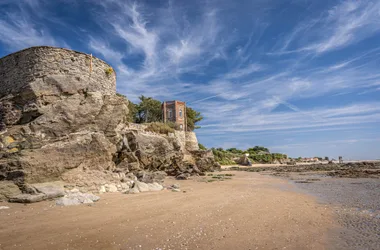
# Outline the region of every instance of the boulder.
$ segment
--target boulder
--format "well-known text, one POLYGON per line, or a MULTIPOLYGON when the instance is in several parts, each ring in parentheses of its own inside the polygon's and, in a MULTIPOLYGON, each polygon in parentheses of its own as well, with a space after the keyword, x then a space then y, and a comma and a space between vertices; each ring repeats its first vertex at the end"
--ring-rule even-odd
POLYGON ((99 190, 99 193, 106 193, 107 192, 105 186, 101 186, 99 190))
POLYGON ((135 182, 135 186, 139 191, 140 192, 145 192, 150 191, 150 189, 148 184, 141 182, 137 181, 135 182))
POLYGON ((187 180, 188 179, 188 175, 184 174, 180 174, 176 176, 176 179, 179 180, 187 180))
POLYGON ((237 161, 236 159, 236 163, 244 166, 250 166, 251 164, 251 163, 247 155, 245 155, 241 156, 237 161))
POLYGON ((63 185, 65 185, 61 182, 49 182, 47 183, 39 183, 31 185, 38 191, 36 192, 38 192, 46 195, 46 199, 50 199, 64 196, 65 194, 64 188, 63 185))
POLYGON ((63 197, 57 200, 56 201, 56 205, 61 206, 66 206, 79 205, 82 203, 77 199, 72 199, 67 197, 63 197))
POLYGON ((163 190, 163 186, 159 184, 156 182, 152 183, 150 183, 148 184, 149 188, 149 191, 159 191, 163 190))
POLYGON ((46 194, 40 193, 38 194, 21 194, 14 196, 9 199, 9 202, 22 203, 33 203, 45 200, 48 198, 46 194))
POLYGON ((130 185, 132 184, 128 183, 122 183, 120 184, 121 188, 121 191, 125 192, 126 191, 130 189, 130 185))
POLYGON ((0 181, 0 201, 3 200, 8 200, 8 198, 21 194, 21 191, 17 185, 16 185, 11 181, 0 181))
POLYGON ((136 187, 131 188, 129 191, 128 191, 125 193, 131 194, 135 194, 140 193, 139 189, 136 187))
POLYGON ((106 184, 105 187, 107 192, 118 192, 118 188, 113 184, 106 184))
POLYGON ((90 204, 94 202, 96 202, 101 198, 97 196, 90 193, 83 193, 79 192, 71 193, 72 192, 69 193, 63 197, 56 200, 56 205, 61 206, 69 206, 83 204, 90 204))
POLYGON ((136 176, 140 182, 148 183, 152 183, 157 182, 162 183, 167 175, 165 172, 161 171, 150 172, 144 171, 139 171, 136 175, 136 176))

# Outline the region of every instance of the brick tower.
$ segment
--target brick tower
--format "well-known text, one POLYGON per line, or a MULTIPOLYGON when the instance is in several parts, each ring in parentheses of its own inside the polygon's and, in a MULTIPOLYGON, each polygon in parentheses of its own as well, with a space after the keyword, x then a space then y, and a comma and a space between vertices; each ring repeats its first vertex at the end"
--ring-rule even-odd
POLYGON ((163 102, 162 106, 163 120, 165 123, 170 121, 175 123, 179 125, 180 130, 188 131, 187 130, 187 126, 186 107, 186 103, 184 102, 178 101, 174 100, 176 101, 167 101, 163 102))

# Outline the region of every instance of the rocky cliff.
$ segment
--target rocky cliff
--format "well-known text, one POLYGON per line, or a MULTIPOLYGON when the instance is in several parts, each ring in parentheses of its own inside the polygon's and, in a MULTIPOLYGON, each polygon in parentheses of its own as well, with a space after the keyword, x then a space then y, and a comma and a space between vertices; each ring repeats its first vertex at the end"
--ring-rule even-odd
POLYGON ((21 192, 34 194, 38 193, 34 184, 55 181, 63 181, 66 187, 76 187, 83 191, 99 192, 109 189, 123 191, 132 187, 134 180, 138 179, 147 183, 161 180, 165 174, 175 175, 179 178, 186 178, 192 174, 199 174, 203 171, 211 171, 220 167, 214 162, 212 154, 197 150, 195 133, 179 132, 168 135, 156 134, 145 131, 144 125, 128 124, 126 117, 128 113, 128 100, 116 95, 116 75, 110 66, 104 62, 89 55, 69 50, 49 47, 35 47, 4 57, 0 61, 0 197, 10 197, 21 192))

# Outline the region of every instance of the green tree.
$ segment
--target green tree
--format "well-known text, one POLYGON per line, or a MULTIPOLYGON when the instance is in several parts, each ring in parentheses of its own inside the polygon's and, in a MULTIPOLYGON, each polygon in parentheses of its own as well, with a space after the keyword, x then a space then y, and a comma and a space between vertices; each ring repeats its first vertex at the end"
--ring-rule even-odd
POLYGON ((187 126, 188 130, 192 131, 195 129, 197 129, 201 127, 199 126, 195 125, 203 119, 203 117, 200 113, 189 107, 186 107, 187 122, 187 126))
POLYGON ((139 105, 137 105, 132 102, 128 100, 128 108, 129 112, 127 117, 127 121, 132 123, 136 123, 137 117, 137 106, 139 105))
POLYGON ((261 146, 256 146, 252 148, 248 148, 247 151, 248 153, 253 154, 257 154, 261 152, 268 153, 269 153, 269 149, 261 146))
POLYGON ((241 154, 244 152, 242 150, 235 148, 230 148, 225 150, 235 154, 241 154))
POLYGON ((141 123, 162 122, 162 115, 161 102, 150 97, 146 97, 142 95, 139 97, 140 101, 140 102, 137 106, 137 116, 136 123, 141 123))

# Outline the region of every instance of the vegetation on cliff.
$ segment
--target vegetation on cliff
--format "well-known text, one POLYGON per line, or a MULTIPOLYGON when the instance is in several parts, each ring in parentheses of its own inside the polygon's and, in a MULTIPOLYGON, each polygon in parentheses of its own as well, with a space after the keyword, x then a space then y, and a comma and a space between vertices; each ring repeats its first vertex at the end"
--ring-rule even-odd
POLYGON ((203 119, 203 117, 200 112, 198 112, 191 108, 190 107, 186 107, 187 122, 187 126, 189 130, 194 131, 192 130, 200 128, 200 126, 195 125, 203 119))
MULTIPOLYGON (((128 122, 139 123, 162 123, 162 113, 161 102, 151 97, 146 97, 142 94, 139 98, 140 102, 136 104, 128 100, 129 103, 128 107, 129 109, 129 113, 127 118, 128 122)), ((186 107, 187 124, 188 130, 192 131, 201 127, 197 125, 203 118, 202 114, 195 110, 190 107, 186 107)), ((168 124, 168 126, 174 129, 179 129, 173 124, 168 124)), ((151 126, 153 130, 159 126, 156 124, 151 126)), ((123 97, 127 99, 127 97, 119 93, 116 95, 123 97)), ((159 127, 164 127, 163 125, 159 127)))
POLYGON ((154 123, 149 123, 148 127, 144 130, 161 134, 165 134, 174 133, 175 130, 179 130, 179 125, 172 122, 163 123, 161 122, 152 122, 154 123))
POLYGON ((271 153, 267 148, 259 146, 254 146, 256 147, 245 149, 247 150, 242 150, 235 148, 230 148, 225 150, 222 148, 212 148, 213 153, 217 162, 223 165, 227 165, 236 164, 235 160, 248 153, 249 154, 248 158, 254 163, 272 163, 278 161, 282 161, 288 158, 287 155, 279 153, 271 153))

